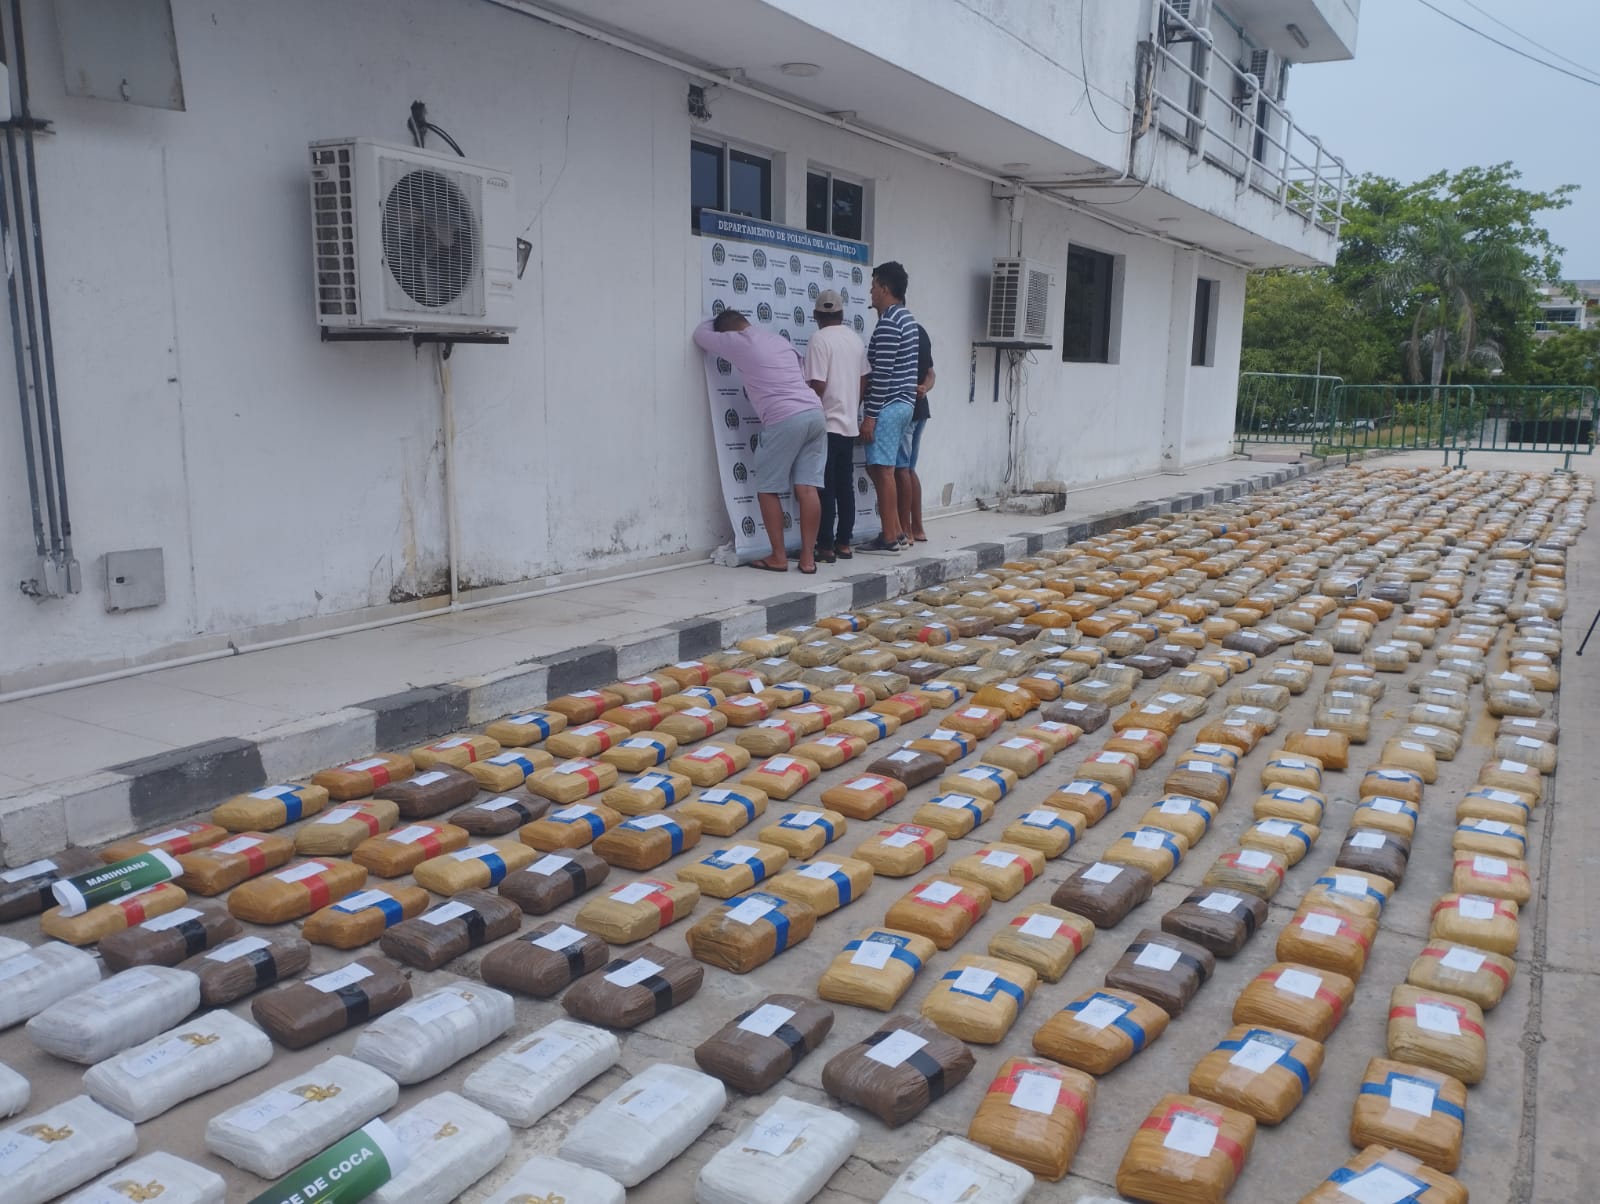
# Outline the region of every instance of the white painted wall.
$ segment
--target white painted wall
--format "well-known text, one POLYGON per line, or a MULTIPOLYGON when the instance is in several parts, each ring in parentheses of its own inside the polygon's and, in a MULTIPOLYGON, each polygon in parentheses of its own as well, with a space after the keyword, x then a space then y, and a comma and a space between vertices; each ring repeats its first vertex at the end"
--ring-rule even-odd
MULTIPOLYGON (((311 309, 306 143, 354 134, 403 141, 407 105, 418 97, 471 154, 516 173, 519 211, 536 250, 517 298, 522 326, 508 347, 459 347, 453 359, 463 587, 611 567, 710 549, 727 537, 699 363, 687 337, 699 310, 699 242, 689 231, 685 77, 477 0, 174 1, 188 112, 172 113, 65 97, 47 0, 29 0, 33 105, 56 129, 38 148, 73 521, 86 589, 77 597, 40 603, 0 590, 0 691, 216 646, 241 633, 272 634, 444 590, 446 558, 440 407, 432 357, 405 344, 321 345, 311 309), (110 549, 163 547, 168 601, 157 609, 106 615, 100 559, 110 549)), ((1002 488, 1008 444, 1004 407, 990 401, 989 352, 980 353, 975 401, 968 403, 968 347, 979 330, 991 258, 1006 251, 1006 213, 986 183, 749 98, 720 95, 708 132, 782 152, 784 208, 800 216, 808 161, 870 181, 873 254, 909 265, 912 309, 931 329, 940 375, 922 461, 926 497, 964 504, 1002 488)), ((1058 351, 1040 352, 1026 379, 1023 478, 1086 482, 1155 470, 1169 335, 1172 249, 1037 200, 1027 208, 1023 251, 1061 268, 1074 240, 1123 257, 1123 330, 1116 365, 1063 365, 1058 351)), ((0 387, 0 566, 15 581, 33 558, 11 385, 0 387)), ((1227 270, 1217 362, 1236 364, 1244 281, 1227 270)), ((1206 414, 1232 412, 1231 368, 1187 382, 1206 414)), ((1191 425, 1184 455, 1203 459, 1227 450, 1224 424, 1191 425)))

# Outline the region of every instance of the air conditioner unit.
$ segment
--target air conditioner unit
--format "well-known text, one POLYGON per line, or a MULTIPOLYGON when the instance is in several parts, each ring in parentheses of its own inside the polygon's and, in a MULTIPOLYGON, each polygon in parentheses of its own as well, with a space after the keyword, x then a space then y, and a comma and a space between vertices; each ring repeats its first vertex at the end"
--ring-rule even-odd
POLYGON ((998 258, 994 260, 990 284, 987 341, 1049 345, 1049 315, 1052 274, 1047 266, 1031 260, 1020 258, 998 258))
POLYGON ((1246 69, 1248 74, 1255 78, 1257 91, 1273 101, 1282 100, 1284 77, 1284 66, 1281 56, 1275 51, 1264 49, 1252 50, 1246 69))
POLYGON ((339 139, 310 144, 310 187, 317 317, 321 327, 347 332, 506 334, 518 328, 515 297, 517 235, 512 178, 508 172, 451 155, 364 139, 339 139))
MULTIPOLYGON (((1173 14, 1187 22, 1189 26, 1203 34, 1209 31, 1211 11, 1211 0, 1168 0, 1168 7, 1173 14)), ((1169 43, 1195 41, 1195 35, 1181 22, 1164 13, 1162 28, 1163 40, 1169 43)))

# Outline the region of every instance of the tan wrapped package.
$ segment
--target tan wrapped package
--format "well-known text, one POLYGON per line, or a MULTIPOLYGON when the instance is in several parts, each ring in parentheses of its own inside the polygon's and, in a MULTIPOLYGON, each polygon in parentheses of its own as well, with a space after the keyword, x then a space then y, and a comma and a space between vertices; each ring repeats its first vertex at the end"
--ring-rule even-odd
POLYGON ((423 821, 408 824, 362 842, 352 854, 352 860, 378 877, 395 878, 410 873, 425 861, 465 847, 471 837, 465 830, 448 823, 423 821))
POLYGON ((1457 894, 1483 896, 1512 902, 1518 905, 1526 904, 1531 896, 1531 887, 1526 862, 1479 853, 1456 855, 1453 868, 1452 888, 1457 894))
MULTIPOLYGON (((1158 731, 1170 739, 1186 720, 1185 713, 1177 707, 1156 701, 1135 704, 1112 720, 1113 731, 1120 732, 1127 730, 1145 730, 1158 731)), ((1183 696, 1168 695, 1175 698, 1183 696)), ((1202 701, 1201 710, 1205 709, 1202 701)))
POLYGON ((990 1084, 969 1125, 968 1138, 1042 1178, 1055 1183, 1066 1176, 1084 1134, 1095 1093, 1095 1079, 1074 1070, 1030 1059, 1008 1058, 990 1084))
POLYGON ((1429 939, 1457 943, 1514 958, 1519 937, 1518 905, 1513 901, 1478 895, 1446 893, 1433 904, 1429 939))
POLYGON ((1034 1050, 1056 1061, 1099 1077, 1127 1061, 1161 1036, 1170 1019, 1158 1006, 1138 995, 1107 989, 1089 991, 1068 1003, 1037 1030, 1031 1040, 1034 1050))
POLYGON ((1436 1169, 1450 1174, 1459 1166, 1468 1091, 1463 1083, 1444 1073, 1401 1061, 1373 1058, 1369 1062, 1351 1114, 1350 1141, 1356 1146, 1381 1145, 1407 1153, 1436 1169))
POLYGON ((936 947, 932 941, 921 935, 884 928, 868 928, 848 943, 833 959, 818 982, 817 993, 821 999, 889 1012, 896 1005, 923 966, 935 955, 936 947))
POLYGON ((1303 896, 1302 906, 1330 907, 1343 913, 1375 920, 1379 918, 1395 888, 1393 881, 1381 875, 1357 869, 1330 867, 1312 883, 1303 896))
POLYGON ((108 864, 147 854, 157 849, 175 857, 215 845, 229 836, 228 830, 216 824, 200 821, 186 821, 140 837, 131 838, 110 844, 98 851, 101 861, 108 864))
POLYGON ((370 799, 357 804, 345 804, 331 808, 299 828, 295 835, 295 851, 304 856, 325 856, 348 855, 363 841, 381 832, 392 829, 398 822, 399 811, 395 803, 382 799, 370 799))
POLYGON ((858 737, 835 733, 815 736, 796 745, 793 750, 796 755, 817 764, 824 770, 833 769, 861 755, 868 746, 866 741, 858 737))
POLYGON ((485 727, 485 734, 507 748, 524 748, 541 743, 550 736, 564 730, 567 724, 566 716, 553 711, 537 709, 515 714, 489 724, 485 727))
POLYGON ((520 828, 519 838, 524 844, 544 852, 585 847, 600 835, 620 823, 623 817, 611 808, 596 802, 573 802, 567 805, 552 808, 541 818, 520 828))
POLYGON ((817 860, 777 875, 767 886, 771 893, 806 903, 818 917, 830 914, 861 897, 871 885, 874 875, 872 865, 854 857, 828 857, 817 860))
POLYGON ((1534 804, 1532 796, 1517 791, 1478 786, 1467 791, 1456 806, 1456 817, 1458 822, 1473 818, 1494 820, 1526 826, 1530 819, 1534 804))
POLYGON ((1014 771, 994 765, 982 764, 947 774, 940 781, 941 791, 975 796, 996 804, 1016 787, 1018 777, 1014 771))
POLYGON ((683 709, 663 719, 655 730, 674 737, 681 746, 712 737, 725 730, 727 726, 726 716, 715 710, 702 705, 695 705, 683 709))
POLYGON ((410 755, 417 770, 427 770, 443 764, 464 770, 468 764, 486 759, 502 751, 499 742, 490 737, 473 733, 457 734, 411 750, 410 755))
POLYGON ((513 940, 499 945, 484 956, 478 966, 484 983, 497 988, 539 998, 549 998, 580 978, 601 968, 610 958, 609 948, 600 938, 548 920, 513 940))
POLYGON ((731 836, 765 813, 769 801, 765 791, 741 785, 736 787, 716 787, 702 791, 698 796, 678 808, 678 814, 695 818, 707 834, 720 837, 731 836))
POLYGON ((884 922, 888 927, 927 936, 941 950, 951 948, 986 913, 991 903, 991 895, 986 888, 973 882, 938 876, 921 881, 887 909, 884 922))
POLYGON ((1349 737, 1343 733, 1316 727, 1290 733, 1285 739, 1285 750, 1290 753, 1302 754, 1317 759, 1325 770, 1342 771, 1349 767, 1349 737))
POLYGON ((753 657, 749 665, 721 669, 710 677, 706 686, 723 694, 723 701, 756 693, 764 689, 769 680, 777 680, 779 675, 788 676, 800 668, 793 661, 777 658, 769 658, 772 664, 756 669, 753 657))
POLYGON ((1092 942, 1095 929, 1091 921, 1066 910, 1048 905, 1034 905, 1023 910, 990 939, 987 949, 989 955, 1031 967, 1044 982, 1058 982, 1076 956, 1092 942))
POLYGON ((188 961, 183 967, 196 973, 200 979, 202 1006, 209 1008, 223 1007, 257 990, 298 974, 309 965, 311 950, 309 943, 300 937, 285 932, 268 936, 245 936, 227 942, 188 961))
POLYGON ((937 829, 949 837, 959 839, 987 820, 993 813, 995 803, 988 798, 971 794, 953 792, 939 794, 919 807, 912 817, 916 824, 937 829))
POLYGON ((1119 1193, 1155 1204, 1221 1204, 1237 1179, 1253 1145, 1256 1121, 1246 1114, 1192 1095, 1170 1094, 1162 1098, 1134 1134, 1116 1174, 1116 1186, 1119 1193))
POLYGON ((941 718, 941 726, 970 735, 981 740, 993 735, 1006 720, 1012 717, 1001 707, 986 705, 966 705, 941 718))
POLYGON ((1320 829, 1317 825, 1296 820, 1273 817, 1256 821, 1239 834, 1240 847, 1262 849, 1282 856, 1288 866, 1295 866, 1309 852, 1320 834, 1320 829))
POLYGON ((692 882, 642 878, 629 883, 613 887, 603 895, 584 904, 573 921, 576 927, 592 933, 613 944, 626 944, 645 939, 691 913, 700 896, 700 889, 692 882))
POLYGON ((1408 1154, 1374 1143, 1334 1172, 1298 1204, 1348 1204, 1353 1199, 1411 1201, 1415 1204, 1468 1204, 1467 1188, 1450 1176, 1429 1168, 1408 1154), (1409 1194, 1402 1196, 1395 1194, 1403 1191, 1409 1194))
POLYGON ((1009 719, 1017 720, 1038 707, 1038 699, 1030 692, 1019 685, 1009 682, 983 686, 975 695, 973 701, 980 707, 998 709, 1009 719))
POLYGON ((946 728, 936 728, 925 736, 907 742, 905 748, 931 753, 939 757, 947 766, 954 764, 972 753, 977 747, 977 739, 968 733, 946 728))
POLYGON ((382 1015, 411 1000, 412 992, 408 976, 386 958, 371 956, 351 962, 336 971, 307 980, 282 985, 252 1000, 251 1012, 256 1024, 287 1049, 303 1049, 365 1021, 382 1015))
POLYGON ((907 692, 913 685, 908 675, 899 671, 900 659, 898 650, 881 648, 872 652, 847 656, 839 665, 857 674, 852 684, 859 685, 873 695, 875 701, 899 693, 907 692))
POLYGON ((1437 780, 1437 759, 1433 750, 1426 744, 1400 736, 1386 740, 1379 758, 1383 764, 1410 771, 1420 776, 1425 784, 1431 784, 1437 780))
POLYGON ((1077 815, 1042 806, 1021 814, 1002 831, 1001 840, 1010 845, 1018 845, 1038 851, 1045 859, 1052 860, 1064 854, 1078 839, 1080 832, 1077 815))
POLYGON ((671 815, 656 812, 632 817, 596 839, 592 847, 594 852, 610 864, 625 869, 642 872, 658 867, 679 853, 698 844, 702 831, 700 823, 691 816, 678 813, 671 815))
POLYGON ((598 759, 617 768, 622 773, 636 774, 666 765, 679 749, 675 738, 669 734, 657 731, 647 731, 627 737, 612 748, 601 753, 598 759))
POLYGON ((555 759, 550 753, 536 749, 514 749, 494 754, 482 761, 471 763, 464 768, 482 789, 504 792, 523 786, 528 776, 555 763, 555 759))
POLYGON ((1487 1047, 1481 1008, 1471 1000, 1404 984, 1393 988, 1388 1016, 1387 1045, 1389 1058, 1441 1071, 1471 1086, 1481 1081, 1486 1069, 1487 1047))
MULTIPOLYGON (((656 700, 641 700, 626 703, 619 707, 606 711, 596 723, 625 729, 628 733, 639 734, 653 729, 670 714, 675 713, 674 708, 656 700)), ((582 755, 597 756, 608 749, 582 749, 569 747, 564 749, 551 748, 556 755, 582 755)), ((608 732, 611 742, 607 747, 614 747, 621 741, 613 732, 608 732)))
POLYGON ((184 870, 176 883, 192 893, 204 896, 215 896, 251 878, 286 864, 294 854, 295 846, 292 838, 260 832, 246 832, 233 835, 209 847, 178 855, 177 860, 184 870))
POLYGON ((808 808, 786 812, 777 822, 762 829, 758 836, 761 841, 783 848, 796 860, 808 860, 848 831, 847 817, 835 810, 820 810, 808 808))
POLYGON ((835 720, 825 729, 828 734, 840 734, 859 738, 871 744, 895 734, 901 723, 893 717, 870 711, 835 720))
POLYGON ((1452 850, 1458 853, 1479 854, 1514 860, 1525 860, 1527 845, 1527 829, 1523 825, 1480 819, 1467 819, 1458 824, 1452 838, 1452 850))
POLYGON ((955 861, 947 870, 952 877, 983 886, 994 900, 1008 901, 1044 871, 1045 854, 1022 845, 988 844, 975 852, 955 861))
POLYGON ((789 859, 787 851, 779 847, 757 843, 738 844, 718 849, 678 869, 676 875, 679 881, 694 883, 701 892, 714 898, 725 899, 741 894, 783 869, 789 859))
POLYGON ((1529 764, 1543 774, 1549 774, 1555 771, 1558 758, 1556 744, 1526 735, 1516 733, 1497 736, 1492 752, 1496 758, 1529 764))
POLYGON ((1232 788, 1234 775, 1231 770, 1213 760, 1195 757, 1184 757, 1178 761, 1163 781, 1163 793, 1192 796, 1219 806, 1225 802, 1232 788))
POLYGON ((789 752, 802 737, 798 727, 781 717, 772 717, 755 725, 743 728, 736 737, 736 743, 748 750, 755 757, 769 757, 789 752))
POLYGON ((1288 787, 1317 792, 1321 791, 1324 767, 1319 759, 1308 755, 1285 752, 1280 752, 1272 755, 1261 771, 1261 783, 1264 791, 1274 787, 1288 787))
POLYGON ((1276 960, 1295 963, 1339 974, 1359 982, 1378 929, 1377 919, 1357 917, 1332 908, 1304 903, 1280 932, 1275 951, 1276 960))
POLYGON ((914 824, 898 824, 893 827, 882 829, 859 845, 852 856, 871 865, 875 873, 890 877, 904 877, 916 874, 943 854, 947 848, 948 836, 943 830, 930 826, 914 824))
POLYGON ((360 799, 373 795, 392 783, 396 783, 412 775, 416 769, 410 757, 402 754, 380 754, 321 771, 313 776, 312 783, 326 790, 330 799, 341 801, 360 799))
POLYGON ((1413 962, 1408 973, 1407 982, 1420 989, 1439 992, 1469 1000, 1485 1011, 1493 1009, 1504 995, 1515 972, 1515 962, 1510 958, 1496 953, 1441 941, 1430 941, 1413 962))
POLYGON ((1143 826, 1127 831, 1102 854, 1102 860, 1111 864, 1135 867, 1149 875, 1153 881, 1162 881, 1177 867, 1188 847, 1188 842, 1181 834, 1164 828, 1143 826))
POLYGON ((934 984, 921 1006, 921 1014, 945 1032, 961 1040, 979 1044, 994 1044, 1003 1040, 1037 986, 1039 976, 1029 967, 1019 963, 978 955, 966 955, 959 958, 934 984))
MULTIPOLYGON (((787 656, 801 640, 789 632, 748 637, 738 642, 738 650, 749 655, 750 659, 749 663, 758 657, 780 657, 787 656)), ((828 630, 820 627, 804 630, 814 632, 828 630)))
POLYGON ((752 726, 771 717, 774 708, 762 695, 750 693, 732 694, 715 708, 727 719, 729 727, 740 728, 752 726))
POLYGON ((429 892, 416 886, 386 885, 353 892, 308 916, 301 928, 301 937, 312 943, 339 949, 354 949, 378 940, 388 928, 422 914, 430 904, 429 892))
POLYGON ((1084 828, 1093 826, 1119 805, 1123 793, 1110 784, 1083 778, 1075 778, 1047 796, 1043 801, 1044 805, 1082 817, 1084 828))
POLYGON ((323 787, 315 785, 275 784, 248 793, 234 796, 214 809, 210 818, 213 823, 232 832, 269 831, 317 815, 327 804, 329 796, 323 787))
POLYGON ((562 1007, 576 1020, 609 1028, 630 1029, 683 1003, 697 994, 704 980, 704 970, 699 962, 651 944, 615 957, 603 967, 574 984, 562 998, 562 1007))
POLYGON ((570 725, 584 724, 593 721, 606 710, 619 705, 624 701, 621 696, 608 689, 581 691, 561 696, 548 701, 544 709, 562 715, 570 725))
POLYGON ((229 910, 237 918, 249 923, 278 924, 301 918, 364 886, 369 875, 363 867, 321 857, 300 862, 266 876, 249 881, 234 889, 227 900, 229 910))
POLYGON ((112 974, 139 965, 175 966, 186 958, 194 956, 236 937, 242 931, 236 919, 222 909, 213 907, 184 907, 120 932, 110 933, 99 942, 98 952, 112 974))
POLYGON ((678 690, 680 685, 676 678, 662 672, 641 675, 611 684, 607 689, 623 698, 624 704, 639 701, 659 701, 678 690))
POLYGON ((1502 718, 1496 729, 1496 739, 1521 736, 1552 744, 1558 744, 1560 737, 1559 727, 1554 721, 1540 718, 1514 717, 1502 718))
MULTIPOLYGON (((849 680, 846 676, 836 684, 826 686, 818 690, 811 700, 813 704, 825 706, 838 712, 837 718, 853 715, 869 707, 873 707, 879 701, 874 692, 849 680)), ((822 670, 812 670, 808 672, 821 674, 822 670)), ((913 693, 906 697, 918 697, 913 693)), ((900 697, 895 694, 888 697, 900 697)))
POLYGON ((825 806, 851 819, 870 820, 905 798, 907 791, 905 783, 897 779, 874 773, 864 773, 856 776, 845 782, 830 787, 821 794, 821 801, 825 806))
POLYGON ((1182 837, 1185 852, 1206 835, 1218 810, 1215 804, 1184 795, 1168 794, 1147 810, 1140 820, 1141 827, 1152 827, 1165 830, 1182 837))
POLYGON ((770 798, 786 800, 819 777, 821 770, 817 763, 798 756, 786 755, 767 758, 741 777, 740 786, 761 790, 770 798))
POLYGON ((1269 734, 1265 725, 1246 719, 1236 717, 1219 719, 1203 726, 1196 735, 1198 740, 1229 744, 1239 749, 1242 754, 1247 754, 1255 748, 1257 744, 1269 734))
POLYGON ((1325 1041, 1341 1021, 1354 994, 1355 984, 1348 976, 1285 962, 1275 962, 1248 983, 1235 1001, 1232 1016, 1234 1024, 1261 1024, 1325 1041))
POLYGON ((966 1078, 974 1066, 973 1056, 962 1042, 946 1034, 930 1022, 907 1016, 889 1017, 881 1027, 861 1041, 842 1050, 825 1064, 822 1077, 823 1089, 836 1098, 872 1113, 892 1129, 905 1123, 966 1078))
POLYGON ((691 954, 699 961, 739 974, 748 973, 809 936, 814 928, 818 914, 805 903, 765 892, 750 892, 729 899, 695 922, 686 932, 685 939, 691 954))
POLYGON ((1404 800, 1382 796, 1365 799, 1351 815, 1350 826, 1352 831, 1364 829, 1389 834, 1407 841, 1411 840, 1414 834, 1418 815, 1417 808, 1404 800))
POLYGON ((1028 777, 1048 763, 1054 754, 1050 748, 1041 742, 1016 735, 985 748, 981 758, 981 764, 996 766, 1011 771, 1019 779, 1028 777))
POLYGON ((617 768, 611 764, 586 758, 574 758, 530 775, 526 782, 529 792, 558 804, 571 804, 601 793, 615 785, 619 776, 617 768))
POLYGON ((500 840, 474 843, 465 848, 428 861, 418 866, 414 873, 417 882, 435 894, 453 896, 467 890, 484 890, 500 884, 509 874, 533 864, 540 856, 532 848, 515 841, 500 840))
POLYGON ((1544 778, 1535 767, 1523 761, 1504 759, 1498 759, 1486 763, 1479 772, 1478 784, 1484 787, 1511 791, 1530 796, 1536 805, 1544 799, 1544 778))
POLYGON ((609 875, 610 865, 587 848, 547 854, 531 862, 525 869, 509 872, 498 888, 500 895, 518 904, 526 914, 543 915, 600 884, 609 875))
POLYGON ((1149 898, 1155 882, 1147 871, 1136 867, 1098 861, 1074 870, 1056 889, 1051 899, 1053 905, 1083 916, 1100 928, 1114 927, 1136 906, 1149 898))
MULTIPOLYGON (((688 799, 693 786, 686 776, 668 771, 662 770, 642 773, 621 780, 601 796, 601 802, 623 815, 634 816, 657 812, 688 799)), ((458 816, 453 818, 453 822, 461 822, 458 816)))
POLYGON ((1167 734, 1155 728, 1141 727, 1128 727, 1121 730, 1103 746, 1107 751, 1127 753, 1135 757, 1140 769, 1147 769, 1166 753, 1168 746, 1167 734))
POLYGON ((1326 796, 1317 791, 1297 786, 1275 785, 1258 796, 1253 807, 1253 815, 1257 820, 1277 819, 1314 826, 1321 824, 1326 808, 1326 796))
POLYGON ((1278 1125, 1293 1112, 1318 1077, 1324 1058, 1323 1044, 1309 1038, 1273 1028, 1235 1024, 1217 1046, 1197 1062, 1189 1077, 1188 1092, 1241 1112, 1263 1124, 1278 1125))
POLYGON ((758 1005, 739 1014, 693 1050, 699 1068, 746 1094, 760 1094, 776 1084, 807 1055, 821 1045, 831 1030, 834 1018, 832 1009, 796 994, 767 995, 758 1005))
POLYGON ((1055 753, 1059 753, 1072 746, 1083 734, 1082 730, 1073 724, 1050 720, 1041 720, 1031 726, 1021 729, 1019 734, 1027 738, 1037 740, 1049 747, 1055 753))

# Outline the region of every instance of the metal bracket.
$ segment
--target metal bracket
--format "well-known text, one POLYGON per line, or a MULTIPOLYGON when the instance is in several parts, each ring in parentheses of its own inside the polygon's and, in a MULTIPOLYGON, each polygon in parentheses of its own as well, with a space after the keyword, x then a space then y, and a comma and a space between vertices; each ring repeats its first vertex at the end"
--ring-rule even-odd
POLYGON ((326 343, 347 342, 392 342, 411 341, 416 348, 426 344, 448 344, 465 343, 495 345, 509 345, 509 335, 476 334, 416 333, 373 331, 340 331, 324 327, 319 329, 321 341, 326 343))

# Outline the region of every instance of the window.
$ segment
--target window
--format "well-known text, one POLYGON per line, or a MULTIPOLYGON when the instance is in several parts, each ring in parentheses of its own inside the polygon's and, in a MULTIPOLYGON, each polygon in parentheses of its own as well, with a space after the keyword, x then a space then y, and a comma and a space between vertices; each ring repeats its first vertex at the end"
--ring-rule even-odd
POLYGON ((691 227, 698 230, 701 209, 707 208, 768 220, 772 219, 772 186, 773 164, 771 157, 731 147, 726 144, 692 141, 691 146, 691 227))
POLYGON ((1215 361, 1215 334, 1216 312, 1220 291, 1219 282, 1202 277, 1197 280, 1196 296, 1194 310, 1191 361, 1192 366, 1212 366, 1215 361))
POLYGON ((1115 274, 1115 257, 1101 252, 1075 247, 1068 250, 1064 294, 1065 320, 1063 342, 1063 360, 1069 362, 1110 363, 1113 316, 1113 289, 1115 274))
POLYGON ((855 240, 861 240, 864 226, 864 186, 821 171, 809 171, 807 175, 806 222, 807 230, 855 240))

